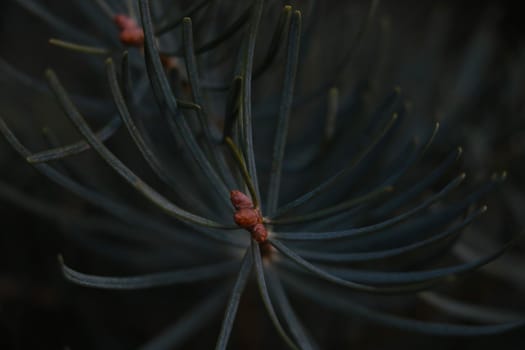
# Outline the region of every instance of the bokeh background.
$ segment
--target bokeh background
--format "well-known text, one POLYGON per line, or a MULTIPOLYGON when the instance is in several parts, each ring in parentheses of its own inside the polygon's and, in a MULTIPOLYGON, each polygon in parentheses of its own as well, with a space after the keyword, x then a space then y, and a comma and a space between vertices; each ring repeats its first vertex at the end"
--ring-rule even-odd
MULTIPOLYGON (((525 229, 524 207, 525 147, 525 25, 518 1, 383 1, 355 60, 345 74, 351 80, 369 74, 370 89, 378 95, 399 85, 409 102, 415 130, 423 123, 440 120, 443 127, 428 158, 429 165, 453 146, 462 145, 464 149, 463 166, 473 181, 485 180, 493 171, 508 170, 507 183, 488 199, 489 214, 468 229, 466 241, 455 248, 455 253, 465 258, 485 252, 525 229), (371 60, 376 68, 369 71, 371 60)), ((36 173, 2 140, 0 144, 0 288, 0 349, 132 349, 155 335, 186 309, 188 303, 199 298, 206 286, 195 285, 190 289, 159 289, 143 292, 110 292, 82 288, 65 282, 59 271, 57 256, 63 253, 92 267, 116 264, 107 255, 94 253, 66 223, 41 217, 13 204, 9 198, 12 187, 29 198, 51 198, 53 203, 63 203, 79 212, 92 210, 74 196, 66 193, 36 173)), ((57 32, 10 0, 0 3, 0 113, 33 149, 45 149, 42 141, 35 141, 44 125, 54 130, 66 141, 77 137, 46 90, 42 72, 48 67, 56 69, 67 87, 76 93, 98 98, 106 94, 102 63, 88 66, 78 55, 47 45, 48 38, 57 36, 57 32), (22 77, 7 68, 6 63, 27 75, 22 77), (26 77, 32 77, 43 85, 36 85, 26 77)), ((524 330, 480 339, 437 339, 373 325, 316 308, 299 299, 300 310, 316 339, 328 349, 355 347, 360 349, 417 348, 436 349, 523 349, 524 330)), ((502 259, 462 280, 459 295, 471 301, 525 313, 525 256, 523 239, 518 239, 518 244, 502 259)), ((366 1, 331 1, 324 2, 318 18, 320 24, 311 44, 319 47, 311 61, 324 63, 305 65, 301 70, 310 76, 303 79, 304 86, 311 86, 331 68, 332 57, 339 55, 341 43, 350 40, 348 33, 355 34, 367 5, 366 1)), ((265 316, 255 291, 249 291, 243 300, 231 347, 237 349, 279 349, 282 345, 265 316)), ((57 15, 80 27, 88 26, 73 2, 44 1, 57 15)), ((188 344, 188 348, 212 348, 220 319, 188 344)), ((419 304, 406 303, 399 313, 428 319, 430 310, 419 304)), ((131 272, 141 264, 138 260, 135 266, 116 267, 131 272)), ((297 7, 306 6, 305 1, 296 1, 297 7)))

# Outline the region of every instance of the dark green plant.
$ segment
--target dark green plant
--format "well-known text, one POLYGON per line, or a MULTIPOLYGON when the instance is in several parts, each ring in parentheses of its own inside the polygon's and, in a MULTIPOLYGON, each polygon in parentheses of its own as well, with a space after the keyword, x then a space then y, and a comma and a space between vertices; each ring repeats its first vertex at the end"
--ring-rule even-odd
MULTIPOLYGON (((223 350, 227 346, 243 290, 254 275, 262 301, 277 332, 290 348, 310 349, 319 347, 295 312, 289 299, 290 291, 326 307, 394 327, 434 335, 472 336, 501 333, 525 325, 523 320, 501 314, 489 314, 481 307, 463 310, 464 314, 484 324, 461 324, 428 322, 408 319, 366 306, 361 295, 384 295, 391 299, 428 290, 456 276, 477 269, 501 256, 507 245, 480 259, 443 267, 433 267, 461 235, 462 230, 487 209, 479 204, 483 196, 503 180, 506 174, 498 174, 485 184, 453 200, 446 199, 465 181, 464 172, 446 181, 462 151, 456 147, 432 171, 423 175, 413 170, 429 148, 439 128, 438 122, 427 132, 423 142, 407 140, 401 125, 407 109, 397 88, 368 114, 359 108, 360 86, 348 94, 349 107, 343 104, 337 78, 318 83, 309 98, 328 96, 327 113, 316 110, 304 117, 297 115, 305 98, 294 101, 297 75, 301 62, 302 44, 306 38, 301 12, 286 4, 267 43, 269 53, 260 59, 255 57, 265 1, 257 0, 243 6, 237 19, 208 41, 195 46, 191 16, 206 20, 204 9, 214 1, 199 1, 181 16, 172 16, 168 8, 155 26, 148 1, 129 2, 130 16, 137 10, 144 33, 144 46, 124 47, 117 40, 104 48, 55 18, 33 1, 17 0, 21 4, 64 31, 73 41, 52 40, 53 44, 90 54, 106 56, 106 73, 114 108, 118 114, 95 133, 52 69, 46 72, 47 80, 62 109, 85 140, 36 153, 26 148, 1 119, 0 130, 13 148, 39 171, 56 183, 110 214, 115 220, 101 216, 69 218, 80 225, 97 226, 123 239, 145 239, 168 245, 171 262, 178 267, 172 271, 134 276, 109 276, 82 273, 61 262, 65 278, 80 285, 106 289, 139 289, 206 281, 213 291, 170 331, 148 344, 145 348, 170 348, 196 330, 215 312, 225 311, 216 347, 223 350), (114 171, 173 221, 105 194, 69 176, 63 159, 90 150, 96 152, 114 171), (124 125, 142 157, 162 183, 156 189, 125 164, 105 143, 124 125), (234 189, 249 195, 249 202, 239 206, 229 197, 234 189), (284 47, 284 73, 269 70, 279 59, 278 51, 284 47), (166 40, 168 31, 182 27, 181 39, 166 40), (315 115, 315 135, 302 127, 315 115), (262 101, 270 101, 262 107, 254 108, 256 87, 262 101), (226 81, 202 80, 203 73, 226 81), (268 237, 255 229, 255 224, 267 231, 268 237), (290 141, 289 134, 302 135, 290 141)), ((61 215, 13 192, 10 198, 46 215, 61 215)), ((453 301, 429 292, 418 295, 444 309, 453 301)), ((369 19, 336 69, 343 69, 353 55, 369 19)), ((103 22, 113 40, 119 32, 110 21, 103 22)), ((113 12, 104 1, 95 2, 107 13, 113 12)), ((96 9, 83 5, 97 22, 96 9)), ((137 154, 135 148, 127 147, 126 154, 137 154)), ((370 4, 370 18, 378 2, 370 4)))

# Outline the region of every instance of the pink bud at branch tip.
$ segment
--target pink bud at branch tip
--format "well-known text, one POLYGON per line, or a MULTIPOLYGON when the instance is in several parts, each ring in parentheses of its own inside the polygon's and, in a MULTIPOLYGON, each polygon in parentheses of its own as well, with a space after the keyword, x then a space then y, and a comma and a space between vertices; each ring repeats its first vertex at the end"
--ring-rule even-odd
POLYGON ((239 226, 250 232, 253 239, 259 243, 264 243, 267 239, 268 233, 263 223, 263 218, 259 209, 254 207, 252 200, 245 194, 237 190, 232 190, 230 193, 231 202, 236 210, 234 214, 234 221, 239 226))
POLYGON ((236 190, 231 190, 230 195, 231 202, 235 209, 251 208, 255 208, 254 207, 252 200, 246 195, 240 191, 236 190))
POLYGON ((259 243, 263 243, 267 240, 268 234, 267 230, 263 224, 259 223, 254 226, 251 230, 251 234, 253 239, 259 243))
POLYGON ((253 209, 246 208, 242 208, 238 210, 237 210, 234 215, 234 219, 237 225, 248 230, 252 227, 259 223, 260 219, 259 220, 259 215, 257 211, 253 209))
POLYGON ((120 29, 119 38, 122 44, 129 46, 139 47, 143 47, 144 43, 144 33, 141 27, 137 23, 134 19, 124 14, 118 14, 113 17, 116 26, 120 29))

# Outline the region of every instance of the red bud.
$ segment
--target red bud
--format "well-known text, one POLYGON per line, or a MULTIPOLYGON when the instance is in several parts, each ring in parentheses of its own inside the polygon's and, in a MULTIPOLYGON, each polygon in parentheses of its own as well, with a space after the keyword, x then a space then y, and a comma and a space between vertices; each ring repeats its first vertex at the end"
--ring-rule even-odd
POLYGON ((238 209, 249 208, 253 208, 253 203, 251 199, 246 195, 240 191, 236 190, 232 190, 230 193, 230 198, 233 206, 238 210, 238 209))
POLYGON ((136 28, 138 27, 136 21, 127 15, 123 14, 116 14, 113 19, 115 23, 120 30, 126 30, 136 28))
POLYGON ((234 215, 234 221, 235 221, 237 225, 248 230, 255 225, 259 223, 260 219, 260 215, 259 214, 256 210, 247 208, 244 208, 237 210, 234 215))
POLYGON ((144 44, 144 33, 141 27, 137 23, 134 19, 124 14, 118 14, 113 17, 115 23, 120 30, 119 38, 122 44, 129 46, 142 47, 144 44))
POLYGON ((262 243, 266 241, 268 236, 268 233, 264 225, 260 223, 257 223, 251 230, 251 234, 253 239, 259 243, 262 243))
POLYGON ((138 28, 139 29, 134 29, 126 30, 122 31, 119 36, 121 43, 128 46, 141 47, 144 45, 144 33, 142 29, 138 28))

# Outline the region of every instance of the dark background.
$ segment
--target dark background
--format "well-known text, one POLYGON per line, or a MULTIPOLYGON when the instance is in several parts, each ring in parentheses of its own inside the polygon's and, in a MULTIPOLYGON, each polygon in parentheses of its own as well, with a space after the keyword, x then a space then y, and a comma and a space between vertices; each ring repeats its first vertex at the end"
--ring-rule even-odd
MULTIPOLYGON (((0 197, 0 349, 64 349, 67 345, 72 349, 122 349, 133 348, 154 335, 186 307, 176 303, 170 307, 170 299, 192 298, 183 291, 111 292, 85 289, 66 283, 59 272, 57 257, 58 253, 78 251, 79 259, 94 259, 97 264, 109 263, 102 257, 92 257, 68 239, 67 228, 51 220, 42 219, 0 197)), ((519 2, 503 1, 403 1, 382 2, 380 13, 389 15, 395 37, 392 57, 395 62, 411 59, 410 55, 425 45, 425 39, 418 36, 435 10, 445 8, 450 15, 445 57, 453 61, 480 29, 479 22, 490 23, 488 29, 493 40, 492 53, 484 71, 488 72, 480 82, 483 89, 461 101, 461 106, 444 121, 447 139, 441 139, 435 152, 439 154, 440 148, 462 141, 466 151, 464 166, 477 177, 489 176, 492 170, 508 169, 509 180, 502 190, 491 197, 489 204, 493 212, 472 230, 502 232, 502 236, 523 231, 525 221, 522 216, 524 183, 525 121, 523 114, 525 86, 525 24, 519 2)), ((71 72, 63 78, 76 92, 97 95, 104 78, 96 78, 67 52, 49 48, 46 42, 51 35, 48 27, 11 2, 3 0, 0 6, 0 56, 30 76, 41 77, 44 69, 51 65, 60 72, 71 72)), ((305 314, 314 319, 309 325, 316 329, 315 319, 323 320, 323 330, 314 329, 313 334, 325 342, 327 348, 337 349, 350 344, 360 349, 404 348, 451 349, 522 349, 525 338, 523 330, 504 335, 477 339, 435 339, 367 324, 333 315, 327 311, 308 312, 308 303, 298 300, 305 314)), ((32 138, 32 128, 43 120, 60 129, 60 119, 51 118, 58 110, 48 98, 5 76, 0 76, 0 113, 14 126, 21 138, 32 138)), ((503 269, 514 269, 504 278, 496 272, 476 273, 466 280, 464 293, 474 300, 524 311, 525 271, 518 268, 525 266, 523 252, 519 246, 510 253, 516 264, 501 265, 503 269)), ((6 142, 0 141, 0 183, 17 188, 30 196, 50 196, 55 200, 82 207, 74 197, 64 193, 37 174, 11 151, 6 142)), ((236 348, 278 348, 281 344, 268 324, 261 324, 263 337, 245 325, 250 323, 250 312, 264 314, 256 297, 246 297, 241 306, 240 320, 231 344, 236 348)), ((211 348, 218 330, 218 321, 191 344, 192 348, 211 348)), ((45 3, 72 22, 81 21, 69 12, 70 3, 56 0, 45 3)), ((407 315, 428 317, 427 311, 416 306, 405 311, 407 315)), ((337 9, 354 2, 334 1, 327 3, 337 9)), ((423 79, 438 79, 442 77, 439 72, 431 72, 423 79)), ((407 79, 408 95, 419 85, 407 79)), ((436 95, 447 88, 435 83, 436 95)), ((438 107, 437 102, 428 112, 430 119, 438 107)), ((335 17, 338 10, 328 11, 335 17)))

